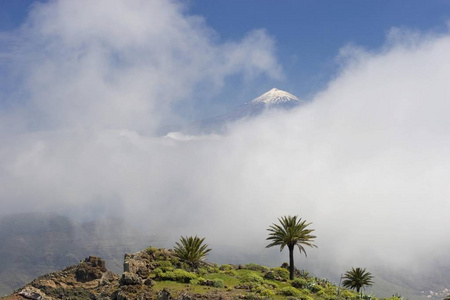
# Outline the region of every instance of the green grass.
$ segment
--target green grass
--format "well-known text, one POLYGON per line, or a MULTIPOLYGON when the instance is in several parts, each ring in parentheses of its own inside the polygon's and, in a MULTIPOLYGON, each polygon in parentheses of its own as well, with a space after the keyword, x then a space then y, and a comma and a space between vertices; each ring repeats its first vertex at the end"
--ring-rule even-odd
POLYGON ((204 276, 205 279, 219 279, 223 280, 225 286, 229 288, 233 288, 234 286, 239 284, 239 279, 235 277, 231 276, 227 274, 221 273, 212 273, 204 276))

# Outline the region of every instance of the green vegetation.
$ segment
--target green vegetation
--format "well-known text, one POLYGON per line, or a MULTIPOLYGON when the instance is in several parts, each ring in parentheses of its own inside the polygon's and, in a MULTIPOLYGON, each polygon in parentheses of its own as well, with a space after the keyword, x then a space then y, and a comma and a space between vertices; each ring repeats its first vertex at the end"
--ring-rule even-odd
MULTIPOLYGON (((351 289, 355 289, 359 293, 361 289, 364 289, 366 285, 367 286, 371 286, 373 283, 372 278, 373 280, 373 275, 364 268, 364 269, 357 267, 359 268, 352 268, 352 270, 346 272, 344 276, 343 286, 351 289)), ((361 297, 362 295, 362 290, 361 292, 361 297)))
POLYGON ((310 234, 315 230, 306 228, 312 223, 308 223, 297 216, 284 216, 278 219, 280 224, 273 224, 267 229, 270 233, 267 239, 272 242, 265 247, 267 248, 275 246, 280 246, 280 252, 287 246, 289 251, 289 264, 290 280, 294 280, 294 247, 297 246, 300 252, 305 254, 307 256, 305 249, 303 246, 316 247, 313 243, 316 236, 310 234))
POLYGON ((189 236, 191 237, 181 237, 180 242, 176 242, 176 246, 174 248, 175 255, 181 260, 187 263, 193 267, 198 268, 201 262, 205 260, 207 255, 212 249, 209 249, 207 244, 203 244, 205 238, 200 238, 196 236, 195 237, 189 236))
MULTIPOLYGON (((286 268, 278 267, 271 268, 256 264, 234 265, 226 264, 220 265, 204 262, 201 267, 194 269, 175 257, 159 254, 156 250, 151 254, 159 259, 154 263, 154 267, 149 276, 155 283, 152 289, 157 293, 164 289, 169 290, 173 298, 187 293, 195 297, 204 298, 211 295, 225 299, 290 299, 313 300, 379 300, 374 297, 363 295, 359 290, 355 291, 339 287, 325 279, 318 278, 305 271, 297 271, 297 275, 293 280, 289 279, 289 272, 286 268), (301 278, 300 273, 305 276, 301 278)), ((385 299, 389 300, 401 300, 399 299, 385 299)))

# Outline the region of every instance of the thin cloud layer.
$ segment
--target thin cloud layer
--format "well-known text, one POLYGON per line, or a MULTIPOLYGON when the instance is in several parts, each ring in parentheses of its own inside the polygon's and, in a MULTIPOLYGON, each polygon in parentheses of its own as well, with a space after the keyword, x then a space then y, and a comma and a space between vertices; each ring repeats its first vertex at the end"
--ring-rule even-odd
MULTIPOLYGON (((447 246, 450 166, 449 86, 450 36, 417 35, 402 39, 399 31, 379 53, 346 47, 344 66, 336 78, 308 105, 294 111, 268 113, 256 119, 232 124, 224 136, 187 137, 175 134, 159 138, 154 132, 177 117, 171 105, 192 99, 199 90, 213 92, 223 87, 225 77, 240 74, 248 81, 261 75, 283 78, 275 55, 274 41, 263 31, 250 32, 242 41, 222 43, 201 18, 187 15, 178 3, 163 1, 57 1, 35 6, 30 18, 20 32, 21 48, 13 53, 14 60, 9 66, 16 68, 17 90, 9 95, 15 104, 2 108, 1 134, 4 142, 0 148, 0 183, 3 213, 25 210, 54 210, 89 217, 104 214, 121 215, 149 231, 167 236, 169 247, 180 235, 195 234, 206 236, 211 248, 232 247, 247 252, 276 256, 277 249, 265 250, 266 228, 283 215, 294 214, 314 223, 319 249, 309 251, 308 261, 322 268, 345 268, 357 265, 392 265, 422 268, 429 263, 425 257, 431 250, 447 246)), ((223 254, 233 258, 236 253, 223 254)))

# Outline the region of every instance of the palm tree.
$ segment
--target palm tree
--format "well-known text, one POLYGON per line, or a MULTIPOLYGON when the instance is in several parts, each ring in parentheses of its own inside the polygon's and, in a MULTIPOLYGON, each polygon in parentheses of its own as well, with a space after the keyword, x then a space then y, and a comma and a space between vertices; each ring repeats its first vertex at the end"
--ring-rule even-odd
POLYGON ((306 228, 312 223, 308 223, 297 216, 283 216, 282 218, 278 218, 280 224, 272 224, 267 230, 270 232, 267 240, 272 241, 266 248, 274 246, 280 246, 280 251, 282 251, 286 245, 289 251, 289 263, 290 279, 294 280, 294 247, 297 245, 300 252, 305 254, 307 256, 304 245, 318 248, 313 243, 316 236, 310 234, 315 230, 306 228))
MULTIPOLYGON (((343 286, 351 289, 355 289, 359 293, 361 289, 364 289, 366 285, 367 286, 371 286, 373 283, 372 279, 373 279, 372 273, 368 272, 367 272, 365 268, 363 269, 358 267, 356 269, 352 267, 352 270, 346 272, 344 276, 343 277, 344 281, 342 282, 343 286)), ((362 290, 361 292, 361 297, 362 295, 362 290)))
POLYGON ((206 259, 206 255, 212 250, 207 248, 208 246, 207 244, 203 244, 205 238, 200 238, 196 236, 195 237, 189 236, 191 237, 180 237, 180 243, 176 241, 176 245, 174 248, 175 255, 181 260, 182 260, 194 267, 198 267, 200 263, 206 259))

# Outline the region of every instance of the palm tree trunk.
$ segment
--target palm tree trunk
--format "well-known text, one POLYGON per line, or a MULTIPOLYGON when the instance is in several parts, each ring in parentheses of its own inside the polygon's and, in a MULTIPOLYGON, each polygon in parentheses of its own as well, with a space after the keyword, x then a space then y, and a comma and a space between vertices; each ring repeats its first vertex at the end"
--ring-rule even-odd
POLYGON ((294 278, 294 245, 288 245, 289 253, 289 264, 290 280, 293 280, 294 278))

